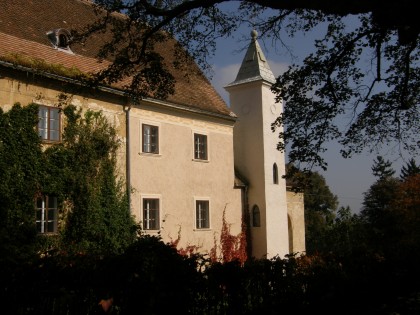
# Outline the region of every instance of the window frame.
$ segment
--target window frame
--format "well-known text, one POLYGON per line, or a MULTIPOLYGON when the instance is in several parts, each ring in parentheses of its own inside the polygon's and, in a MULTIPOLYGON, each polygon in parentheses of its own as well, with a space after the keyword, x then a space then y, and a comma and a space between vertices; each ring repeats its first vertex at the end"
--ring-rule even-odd
MULTIPOLYGON (((148 122, 141 122, 140 131, 140 150, 141 154, 152 155, 159 155, 160 153, 160 145, 161 129, 159 124, 148 122), (145 126, 153 128, 152 129, 156 128, 157 134, 155 144, 154 144, 156 148, 155 150, 145 151, 145 147, 146 143, 145 138, 146 140, 145 133, 145 126)), ((153 146, 153 143, 149 144, 146 145, 153 146)), ((149 136, 153 138, 153 135, 149 136)))
MULTIPOLYGON (((161 230, 162 207, 162 199, 160 195, 143 195, 141 198, 141 222, 142 230, 143 230, 147 232, 156 232, 161 230), (157 201, 157 209, 148 209, 149 211, 152 210, 157 210, 157 215, 154 219, 157 225, 158 226, 150 226, 150 221, 151 219, 146 220, 145 217, 145 210, 146 212, 145 206, 145 202, 149 200, 152 201, 157 201)), ((150 218, 150 215, 147 216, 150 218)))
POLYGON ((203 197, 198 197, 194 198, 194 230, 201 231, 206 230, 210 230, 211 228, 211 203, 209 198, 203 197), (204 226, 202 225, 203 219, 200 219, 201 215, 199 212, 199 205, 203 203, 207 204, 206 205, 206 210, 207 214, 205 219, 204 217, 205 223, 207 220, 207 224, 204 226))
POLYGON ((202 132, 198 131, 194 131, 193 134, 193 160, 196 161, 209 161, 209 137, 207 133, 202 132), (196 141, 196 137, 199 138, 204 138, 205 140, 205 150, 204 157, 201 157, 200 154, 201 150, 197 150, 196 144, 197 145, 196 141), (197 153, 198 151, 198 155, 197 153))
POLYGON ((38 234, 56 234, 58 231, 58 200, 56 196, 40 195, 42 196, 37 197, 35 201, 35 219, 36 227, 38 234), (50 220, 49 215, 52 211, 54 217, 50 220), (52 222, 52 230, 50 230, 48 224, 52 222), (50 199, 53 199, 53 206, 51 208, 50 199), (41 215, 38 220, 38 214, 41 210, 41 215), (37 204, 41 199, 41 205, 37 204))
POLYGON ((45 142, 56 143, 61 141, 61 109, 57 107, 38 104, 38 121, 37 128, 38 134, 42 141, 45 142), (52 129, 52 121, 57 121, 58 125, 57 129, 52 129), (51 111, 57 112, 57 119, 51 117, 51 111), (47 109, 47 118, 44 117, 40 112, 47 109), (57 139, 54 139, 51 135, 53 131, 57 132, 57 139), (47 120, 47 127, 42 123, 47 120), (45 132, 47 135, 47 137, 44 137, 45 132))

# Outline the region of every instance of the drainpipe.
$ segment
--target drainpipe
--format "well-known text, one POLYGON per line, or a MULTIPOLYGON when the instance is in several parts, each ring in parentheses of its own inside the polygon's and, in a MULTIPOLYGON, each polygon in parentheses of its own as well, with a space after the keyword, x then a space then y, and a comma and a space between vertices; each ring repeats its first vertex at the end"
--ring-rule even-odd
POLYGON ((125 105, 123 109, 124 109, 126 116, 126 187, 128 202, 128 208, 130 214, 131 212, 131 173, 130 171, 131 167, 130 162, 131 158, 130 157, 130 118, 131 100, 129 100, 127 105, 125 105))

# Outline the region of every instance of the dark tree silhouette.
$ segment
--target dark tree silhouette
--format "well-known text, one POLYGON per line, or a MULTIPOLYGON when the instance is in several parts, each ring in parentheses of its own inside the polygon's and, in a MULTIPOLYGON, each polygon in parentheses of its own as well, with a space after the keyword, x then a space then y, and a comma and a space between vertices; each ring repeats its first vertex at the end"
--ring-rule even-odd
POLYGON ((420 167, 418 166, 413 158, 412 158, 402 167, 400 177, 402 181, 406 181, 409 177, 420 174, 420 167))
POLYGON ((420 96, 419 41, 420 21, 417 17, 416 2, 412 0, 394 1, 361 1, 351 0, 343 2, 297 0, 293 1, 271 0, 237 1, 238 8, 232 11, 225 11, 227 0, 147 1, 95 0, 96 5, 108 11, 98 11, 98 21, 92 24, 84 34, 75 34, 75 40, 106 29, 113 35, 100 52, 99 57, 112 59, 114 63, 97 78, 110 82, 134 76, 128 88, 142 96, 165 97, 173 92, 174 78, 170 75, 172 67, 182 68, 191 57, 205 70, 209 70, 208 55, 214 53, 216 40, 220 37, 229 36, 241 25, 247 23, 258 31, 261 37, 271 38, 275 44, 282 43, 283 36, 293 36, 298 32, 308 32, 323 24, 327 31, 315 41, 316 51, 305 58, 302 64, 294 64, 284 73, 279 76, 273 88, 278 100, 285 101, 284 113, 271 125, 275 132, 280 124, 286 127, 279 135, 278 149, 283 150, 290 143, 289 160, 301 168, 311 169, 315 165, 327 168, 322 155, 329 140, 337 140, 342 146, 342 155, 347 158, 366 149, 373 152, 387 144, 397 142, 403 151, 414 152, 418 149, 417 136, 420 130, 418 105, 420 96), (167 64, 162 56, 155 53, 155 47, 174 38, 177 40, 175 53, 177 57, 175 64, 167 64), (344 119, 348 120, 343 124, 336 123, 344 119), (114 12, 124 13, 125 17, 114 12))

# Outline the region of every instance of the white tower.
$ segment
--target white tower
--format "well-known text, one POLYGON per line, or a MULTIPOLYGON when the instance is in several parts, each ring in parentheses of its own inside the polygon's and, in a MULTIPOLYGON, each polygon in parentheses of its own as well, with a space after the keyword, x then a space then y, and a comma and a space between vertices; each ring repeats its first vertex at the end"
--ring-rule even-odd
POLYGON ((230 97, 230 106, 232 110, 238 117, 234 130, 234 154, 235 168, 249 181, 248 198, 251 226, 252 255, 257 258, 271 258, 277 256, 283 258, 289 251, 288 223, 286 193, 286 182, 282 177, 285 172, 285 158, 283 153, 279 152, 276 148, 278 140, 278 132, 272 132, 271 125, 282 110, 282 104, 275 103, 275 96, 270 89, 275 80, 274 76, 258 43, 256 31, 251 31, 252 39, 235 80, 225 87, 230 97))

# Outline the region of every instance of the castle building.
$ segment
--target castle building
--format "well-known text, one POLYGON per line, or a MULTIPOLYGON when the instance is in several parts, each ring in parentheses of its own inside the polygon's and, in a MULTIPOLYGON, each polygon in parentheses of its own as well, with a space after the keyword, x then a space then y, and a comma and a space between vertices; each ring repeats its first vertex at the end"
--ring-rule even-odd
MULTIPOLYGON (((188 64, 192 73, 187 78, 173 69, 176 81, 174 93, 165 99, 145 98, 138 101, 124 93, 122 82, 93 88, 82 85, 68 73, 75 69, 82 73, 97 73, 108 65, 109 61, 97 62, 98 47, 108 39, 97 34, 83 45, 70 42, 72 30, 80 30, 96 17, 91 2, 84 0, 13 0, 0 0, 0 106, 5 112, 18 102, 22 104, 38 103, 40 109, 38 131, 44 143, 53 145, 61 140, 61 133, 65 124, 58 106, 60 95, 66 94, 70 103, 82 109, 100 110, 116 128, 123 143, 119 155, 120 172, 131 189, 130 202, 131 212, 147 234, 160 235, 165 242, 178 241, 178 248, 184 248, 193 245, 202 253, 207 253, 218 246, 224 220, 229 226, 231 234, 250 233, 251 255, 257 258, 281 256, 305 251, 303 195, 292 192, 282 176, 285 172, 285 155, 276 149, 277 135, 271 131, 271 124, 282 111, 281 104, 276 103, 270 88, 275 79, 257 39, 257 33, 253 31, 250 43, 235 81, 225 86, 230 96, 230 107, 225 103, 195 63, 188 64), (59 73, 53 69, 62 69, 59 73)), ((173 61, 173 47, 169 44, 156 51, 169 62, 173 61)), ((40 229, 39 233, 56 233, 59 225, 55 223, 48 228, 40 229)), ((48 211, 48 205, 41 203, 38 208, 48 211)))

